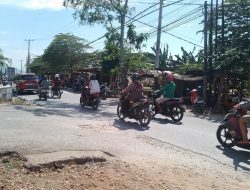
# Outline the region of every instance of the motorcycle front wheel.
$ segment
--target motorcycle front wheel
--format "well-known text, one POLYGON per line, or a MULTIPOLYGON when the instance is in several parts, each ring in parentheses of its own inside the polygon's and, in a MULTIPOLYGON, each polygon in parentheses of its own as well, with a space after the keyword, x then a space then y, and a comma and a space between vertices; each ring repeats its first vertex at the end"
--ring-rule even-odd
POLYGON ((124 120, 126 116, 123 112, 121 106, 120 102, 117 107, 117 113, 118 117, 122 120, 124 120))
POLYGON ((154 103, 150 103, 149 105, 149 109, 151 117, 153 117, 157 114, 156 111, 156 107, 154 103))
POLYGON ((84 108, 86 104, 86 98, 83 96, 81 96, 80 99, 80 103, 81 107, 83 107, 84 108))
POLYGON ((149 109, 147 108, 142 108, 141 110, 140 108, 139 115, 139 122, 142 127, 144 127, 148 126, 151 120, 151 113, 149 109))
POLYGON ((224 147, 226 147, 230 148, 234 146, 235 146, 235 142, 230 132, 228 127, 224 124, 223 124, 219 126, 216 133, 217 139, 220 144, 224 147))
POLYGON ((170 111, 170 115, 171 119, 175 122, 180 122, 182 119, 184 115, 184 111, 179 107, 181 106, 173 106, 170 111))

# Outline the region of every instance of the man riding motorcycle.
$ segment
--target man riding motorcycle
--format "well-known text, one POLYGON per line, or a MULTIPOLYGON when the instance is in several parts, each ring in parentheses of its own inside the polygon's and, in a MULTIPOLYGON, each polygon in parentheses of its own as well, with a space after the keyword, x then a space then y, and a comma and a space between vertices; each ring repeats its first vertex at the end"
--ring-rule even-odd
POLYGON ((131 109, 137 106, 137 103, 139 100, 144 98, 143 93, 143 85, 140 81, 140 75, 138 73, 134 73, 131 77, 132 82, 122 91, 122 94, 127 94, 129 95, 130 105, 130 109, 131 109))
POLYGON ((52 90, 54 90, 52 91, 60 89, 61 83, 61 81, 59 77, 61 76, 59 74, 55 74, 55 79, 51 82, 53 82, 52 90))
POLYGON ((175 83, 173 82, 174 78, 174 75, 171 73, 164 73, 163 76, 164 77, 166 78, 166 82, 165 85, 158 91, 163 95, 160 98, 156 99, 156 104, 158 109, 160 113, 162 113, 162 109, 160 105, 166 101, 172 98, 174 98, 175 91, 176 87, 175 83))
MULTIPOLYGON (((247 132, 248 134, 247 125, 250 125, 250 116, 249 114, 245 114, 247 115, 243 115, 239 120, 239 123, 240 129, 242 136, 242 141, 239 141, 238 144, 247 144, 249 143, 248 140, 247 132)), ((248 111, 246 110, 250 110, 250 102, 249 100, 247 101, 242 102, 237 105, 236 104, 236 108, 240 109, 246 112, 248 111)))

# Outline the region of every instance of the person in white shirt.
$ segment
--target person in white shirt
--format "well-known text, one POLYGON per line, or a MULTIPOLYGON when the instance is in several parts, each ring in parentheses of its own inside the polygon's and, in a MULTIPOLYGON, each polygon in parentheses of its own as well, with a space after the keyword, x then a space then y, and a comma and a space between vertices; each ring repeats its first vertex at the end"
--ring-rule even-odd
POLYGON ((98 81, 97 79, 96 81, 96 75, 94 74, 93 73, 90 77, 89 86, 88 86, 90 91, 90 95, 93 94, 101 93, 100 92, 100 85, 98 81))

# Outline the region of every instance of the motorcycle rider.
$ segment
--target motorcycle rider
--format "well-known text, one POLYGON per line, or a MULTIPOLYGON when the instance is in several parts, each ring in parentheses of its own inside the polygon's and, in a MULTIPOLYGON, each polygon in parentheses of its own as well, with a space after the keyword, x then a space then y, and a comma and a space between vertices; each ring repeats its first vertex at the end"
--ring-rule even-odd
MULTIPOLYGON (((96 76, 95 74, 91 74, 90 76, 90 80, 88 85, 89 91, 90 96, 94 94, 99 94, 100 92, 100 85, 97 79, 96 80, 96 76)), ((89 101, 89 96, 87 96, 88 100, 86 101, 89 101)))
POLYGON ((47 76, 42 76, 40 81, 39 82, 39 90, 38 88, 40 94, 41 90, 42 89, 49 89, 49 82, 47 78, 47 76))
POLYGON ((165 85, 158 91, 163 95, 161 97, 156 99, 156 104, 160 114, 161 112, 162 114, 162 109, 160 105, 166 101, 172 98, 174 98, 175 91, 176 87, 175 83, 173 82, 174 78, 174 75, 171 73, 166 73, 162 76, 165 77, 166 81, 165 85))
POLYGON ((124 89, 122 90, 122 94, 129 94, 130 108, 130 109, 134 108, 139 100, 144 98, 143 93, 143 85, 140 81, 140 75, 137 73, 133 73, 131 77, 132 82, 124 89))
POLYGON ((60 89, 61 84, 60 75, 59 74, 55 74, 55 79, 53 81, 53 85, 52 89, 55 93, 56 89, 58 92, 60 89))
MULTIPOLYGON (((240 129, 242 136, 242 141, 239 141, 238 144, 247 144, 249 143, 248 140, 247 132, 248 134, 247 125, 250 125, 250 114, 247 114, 240 117, 239 122, 240 129)), ((237 105, 236 104, 236 108, 240 109, 246 112, 248 111, 246 110, 250 110, 250 102, 249 100, 247 101, 242 102, 237 105)))

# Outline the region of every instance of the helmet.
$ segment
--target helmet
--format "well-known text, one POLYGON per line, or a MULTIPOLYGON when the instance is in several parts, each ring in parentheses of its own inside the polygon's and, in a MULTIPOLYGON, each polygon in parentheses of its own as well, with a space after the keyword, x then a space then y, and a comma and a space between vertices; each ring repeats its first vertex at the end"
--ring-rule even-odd
POLYGON ((95 74, 91 74, 90 76, 90 80, 96 80, 96 75, 95 74))
POLYGON ((55 74, 55 78, 59 78, 59 74, 55 74))
POLYGON ((137 73, 133 73, 131 78, 133 82, 141 80, 140 79, 140 75, 137 73))

